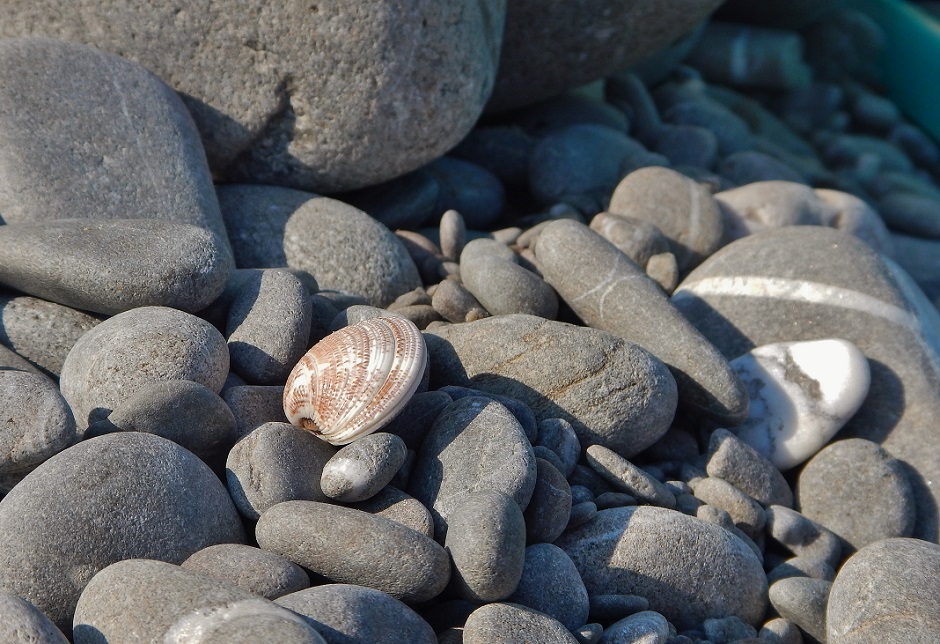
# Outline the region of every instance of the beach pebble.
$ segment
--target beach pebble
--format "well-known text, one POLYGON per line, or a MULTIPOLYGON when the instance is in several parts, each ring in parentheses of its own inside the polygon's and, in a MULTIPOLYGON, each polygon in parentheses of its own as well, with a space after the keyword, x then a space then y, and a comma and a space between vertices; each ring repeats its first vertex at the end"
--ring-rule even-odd
POLYGON ((602 329, 639 345, 670 366, 677 383, 680 406, 692 413, 700 413, 724 423, 739 424, 747 415, 748 401, 747 392, 723 356, 674 308, 658 286, 635 263, 587 226, 570 220, 559 220, 550 224, 541 232, 536 252, 546 280, 589 326, 602 329), (582 261, 573 263, 570 257, 579 257, 582 261))
POLYGON ((842 557, 842 549, 838 537, 825 528, 796 511, 783 506, 771 506, 766 510, 767 524, 767 534, 776 541, 798 556, 802 557, 809 562, 817 562, 837 569, 842 557))
POLYGON ((390 485, 387 485, 375 495, 366 500, 351 504, 352 508, 380 516, 397 522, 421 534, 433 538, 434 534, 433 521, 430 512, 421 502, 397 488, 390 485))
POLYGON ((640 642, 644 644, 666 644, 670 634, 669 622, 660 613, 653 611, 641 611, 618 621, 605 628, 600 644, 624 644, 640 642))
POLYGON ((877 210, 887 226, 892 230, 910 235, 934 239, 940 238, 940 200, 927 196, 903 192, 895 192, 882 197, 877 203, 877 210))
POLYGON ((726 155, 717 166, 716 171, 724 178, 736 185, 743 185, 763 181, 777 180, 798 183, 808 183, 808 179, 796 168, 768 154, 754 150, 745 150, 726 155))
POLYGON ((455 280, 445 279, 440 282, 434 292, 432 299, 432 307, 446 320, 457 323, 467 321, 468 317, 474 314, 478 315, 484 311, 484 307, 476 297, 463 285, 455 280))
POLYGON ((60 379, 61 394, 69 402, 80 430, 108 415, 114 406, 136 392, 143 385, 157 381, 190 380, 205 386, 214 392, 219 392, 229 370, 229 354, 224 338, 216 329, 201 319, 178 310, 164 307, 141 307, 114 316, 93 328, 77 341, 64 362, 60 379))
POLYGON ((609 594, 601 593, 590 595, 590 619, 605 623, 616 622, 630 615, 649 610, 649 600, 640 595, 618 594, 609 594))
POLYGON ((0 369, 5 370, 22 371, 39 376, 47 377, 45 373, 29 361, 3 344, 0 344, 0 369))
POLYGON ((798 507, 803 515, 832 531, 853 549, 858 549, 870 543, 891 537, 908 537, 913 533, 916 509, 912 490, 903 465, 875 443, 864 439, 854 438, 831 443, 812 458, 801 471, 797 480, 796 491, 798 507))
POLYGON ((585 452, 585 457, 589 465, 616 488, 630 494, 639 502, 674 509, 676 501, 674 496, 670 490, 660 482, 613 451, 600 445, 590 445, 585 452))
POLYGON ((398 177, 343 194, 341 200, 363 211, 392 230, 401 228, 408 229, 416 229, 423 225, 439 213, 437 209, 441 188, 440 184, 426 168, 423 167, 398 177))
POLYGON ((927 296, 936 303, 940 297, 940 240, 928 239, 899 234, 892 234, 891 238, 898 264, 912 277, 927 296))
POLYGON ((276 603, 298 614, 319 632, 325 633, 326 642, 339 642, 381 644, 396 644, 406 641, 413 644, 436 644, 435 633, 427 623, 407 605, 388 594, 378 590, 350 584, 324 584, 286 595, 277 599, 276 603))
POLYGON ((718 141, 714 133, 708 128, 695 125, 677 124, 664 124, 656 131, 655 137, 650 144, 650 149, 666 157, 672 166, 681 167, 694 167, 708 169, 714 165, 718 156, 718 141))
POLYGON ((163 438, 143 433, 121 433, 85 440, 44 462, 7 494, 0 506, 0 585, 34 604, 68 635, 75 604, 85 584, 102 568, 121 559, 144 557, 179 563, 194 552, 214 543, 243 543, 243 529, 233 504, 215 474, 192 453, 163 438))
POLYGON ((891 538, 869 544, 861 549, 845 562, 832 585, 827 606, 826 641, 835 644, 871 644, 889 641, 929 642, 940 638, 940 592, 937 587, 940 576, 940 546, 920 540, 905 538, 891 538))
POLYGON ((769 644, 803 644, 803 639, 802 634, 798 627, 792 622, 780 617, 776 617, 766 622, 759 631, 758 638, 760 643, 766 642, 769 644))
POLYGON ((111 642, 139 640, 176 642, 197 640, 206 644, 245 643, 267 638, 291 644, 324 644, 325 640, 299 616, 253 593, 235 586, 171 564, 147 559, 137 558, 114 563, 94 576, 83 591, 76 609, 74 632, 76 644, 90 644, 103 640, 111 642))
POLYGON ((409 449, 418 450, 439 415, 452 401, 451 395, 439 390, 415 393, 398 415, 387 425, 383 427, 383 431, 395 434, 402 438, 409 449))
POLYGON ((452 156, 471 161, 487 169, 509 187, 517 187, 526 185, 528 178, 528 163, 531 152, 537 141, 517 125, 494 125, 490 126, 478 125, 453 149, 448 153, 452 156))
POLYGON ((570 486, 565 477, 550 461, 536 457, 537 469, 536 485, 531 499, 525 511, 525 528, 528 544, 543 542, 550 543, 556 540, 565 529, 569 521, 572 503, 570 486))
POLYGON ((467 220, 460 212, 454 209, 449 209, 444 212, 439 223, 439 231, 440 245, 443 256, 454 261, 458 261, 463 248, 467 241, 467 220))
POLYGON ((0 342, 13 350, 49 374, 57 377, 67 354, 81 336, 99 323, 101 318, 82 311, 30 296, 0 294, 0 342))
POLYGON ((602 444, 627 457, 644 450, 666 431, 674 415, 676 402, 675 382, 667 368, 643 349, 605 332, 524 315, 511 315, 452 325, 425 334, 430 356, 432 383, 469 386, 517 398, 530 407, 537 419, 562 418, 571 422, 582 445, 602 444))
POLYGON ((549 449, 557 455, 561 466, 559 470, 566 477, 572 473, 580 455, 581 447, 573 425, 569 422, 561 418, 545 418, 538 423, 537 440, 534 447, 544 447, 549 449))
MULTIPOLYGON (((44 269, 83 285, 97 287, 89 303, 106 295, 114 302, 126 302, 146 285, 160 291, 171 285, 176 301, 193 304, 218 287, 219 269, 229 270, 231 259, 204 151, 188 110, 175 91, 142 65, 96 49, 60 39, 12 38, 28 32, 9 21, 3 26, 0 50, 0 128, 4 133, 3 155, 0 159, 0 210, 6 225, 48 223, 48 252, 60 251, 61 255, 44 269), (90 234, 81 236, 78 224, 53 225, 53 220, 85 218, 90 234), (114 225, 92 220, 126 219, 163 220, 162 224, 124 222, 114 225), (175 266, 170 284, 160 284, 161 271, 175 266), (197 290, 183 277, 191 271, 200 277, 197 290), (106 283, 125 286, 126 292, 107 292, 106 283), (201 264, 193 252, 200 252, 204 269, 215 265, 215 271, 193 270, 201 264), (106 256, 110 271, 94 270, 106 256), (215 237, 190 229, 186 225, 212 230, 215 237), (55 247, 56 238, 75 244, 55 247), (133 277, 122 273, 135 268, 133 277)), ((38 259, 42 246, 32 249, 38 259)), ((40 20, 52 29, 54 21, 40 20)), ((133 305, 106 311, 111 314, 133 305)), ((42 236, 41 228, 32 234, 42 236)))
POLYGON ((820 225, 833 219, 836 211, 834 207, 820 200, 810 186, 790 181, 773 180, 756 182, 716 193, 714 197, 729 220, 730 237, 734 238, 769 228, 803 225, 820 225))
POLYGON ((768 583, 772 584, 779 580, 791 577, 808 577, 831 582, 835 577, 835 570, 831 565, 822 560, 801 556, 797 556, 785 560, 768 571, 768 583))
POLYGON ((451 582, 457 597, 476 602, 490 602, 504 600, 515 591, 522 574, 525 555, 526 525, 518 504, 504 493, 484 489, 467 495, 449 515, 447 535, 444 544, 450 555, 453 564, 451 582))
POLYGON ((405 461, 407 449, 403 440, 396 435, 384 432, 378 432, 363 437, 339 449, 323 466, 320 482, 322 492, 329 498, 346 503, 352 503, 365 500, 375 495, 389 482, 405 461))
POLYGON ((9 592, 0 591, 0 639, 10 642, 22 642, 32 644, 67 644, 68 640, 56 626, 40 611, 27 601, 9 592))
POLYGON ((528 641, 549 644, 577 644, 577 639, 557 620, 541 612, 518 604, 508 603, 489 603, 475 610, 467 619, 463 632, 463 644, 509 644, 528 641))
POLYGON ((817 188, 813 191, 818 198, 836 210, 831 220, 822 220, 825 224, 858 237, 875 250, 889 257, 896 257, 895 244, 892 236, 878 212, 864 200, 847 192, 836 190, 817 188))
MULTIPOLYGON (((446 156, 436 159, 423 168, 439 185, 438 198, 433 211, 435 216, 452 209, 458 211, 465 219, 469 228, 476 230, 485 230, 490 228, 498 219, 505 205, 505 190, 500 180, 485 168, 470 161, 446 156)), ((452 258, 456 256, 447 255, 452 258)))
POLYGON ((441 386, 437 391, 445 393, 454 401, 470 396, 481 396, 492 399, 507 408, 519 423, 530 442, 534 441, 538 434, 538 423, 531 409, 525 403, 518 399, 510 396, 469 387, 464 387, 452 385, 441 386))
POLYGON ((328 501, 322 490, 320 482, 324 466, 336 452, 335 448, 308 432, 284 422, 265 422, 237 442, 228 453, 225 473, 226 485, 240 513, 247 518, 257 520, 261 514, 274 505, 290 500, 328 501))
POLYGON ((765 506, 777 505, 793 507, 793 494, 789 484, 776 467, 753 448, 726 429, 717 429, 711 436, 709 440, 706 469, 709 476, 724 480, 765 506))
POLYGON ((625 113, 599 97, 574 91, 564 93, 530 105, 514 114, 514 121, 533 137, 540 138, 553 131, 570 125, 581 124, 592 124, 601 125, 626 133, 630 127, 625 113))
POLYGON ((689 125, 703 127, 711 131, 717 140, 718 152, 722 156, 752 148, 754 144, 753 138, 745 121, 718 101, 703 99, 683 100, 672 105, 662 112, 662 118, 667 123, 675 125, 689 125))
POLYGON ((240 283, 240 287, 229 309, 226 332, 231 368, 251 384, 266 385, 282 384, 294 366, 307 350, 311 327, 312 308, 305 288, 297 277, 284 270, 256 270, 246 272, 240 283))
POLYGON ((633 216, 600 212, 591 219, 589 227, 610 242, 639 265, 645 267, 653 256, 670 251, 669 241, 658 227, 658 225, 633 216))
POLYGON ((649 609, 659 612, 679 629, 695 627, 708 617, 735 615, 751 624, 757 624, 763 616, 766 605, 766 579, 760 561, 742 540, 723 529, 672 510, 650 506, 603 509, 591 521, 563 534, 557 543, 574 561, 590 594, 637 594, 649 599, 649 609), (679 547, 683 543, 695 544, 694 548, 679 547))
POLYGON ((236 420, 236 437, 242 438, 258 427, 269 422, 288 423, 283 408, 283 386, 233 385, 224 389, 220 395, 229 407, 236 420))
POLYGON ((558 299, 553 289, 539 276, 516 263, 485 254, 472 260, 461 258, 461 278, 465 287, 491 315, 506 315, 516 313, 535 315, 548 319, 555 319, 558 309, 558 299))
POLYGON ((826 606, 832 582, 804 577, 791 577, 773 583, 769 588, 768 593, 771 604, 780 616, 792 622, 811 637, 819 641, 826 641, 826 606))
POLYGON ((713 618, 707 619, 703 622, 702 629, 709 640, 718 644, 729 644, 742 640, 746 641, 750 638, 757 638, 758 632, 753 626, 744 622, 735 616, 720 618, 713 618))
POLYGON ((205 457, 221 449, 230 447, 237 438, 236 419, 224 400, 205 386, 188 380, 168 380, 142 384, 135 393, 120 401, 108 416, 90 425, 85 437, 118 431, 131 432, 143 432, 157 435, 177 443, 201 457, 205 457))
POLYGON ((720 247, 724 231, 724 226, 720 208, 706 187, 669 168, 659 167, 646 167, 631 172, 618 183, 612 195, 608 209, 611 213, 625 216, 654 224, 669 240, 671 251, 676 258, 680 271, 687 272, 720 247))
POLYGON ((165 306, 192 312, 202 310, 220 295, 234 265, 227 244, 215 233, 195 225, 157 219, 118 219, 94 220, 77 218, 13 223, 0 227, 0 283, 28 294, 74 308, 110 315, 145 306, 165 306))
POLYGON ((372 306, 385 307, 402 294, 421 286, 421 281, 415 264, 400 240, 386 227, 358 209, 335 199, 321 197, 304 202, 290 216, 284 224, 283 245, 287 266, 305 270, 314 276, 321 289, 331 289, 345 291, 362 296, 372 306))
POLYGON ((461 264, 467 263, 468 264, 474 263, 484 256, 491 256, 511 262, 518 262, 518 257, 514 250, 505 243, 486 237, 469 240, 465 245, 459 258, 461 264))
POLYGON ((592 501, 582 501, 584 502, 573 503, 572 505, 568 523, 565 530, 570 530, 587 522, 593 518, 597 513, 599 509, 597 505, 592 501))
POLYGON ((762 532, 767 520, 763 508, 754 500, 724 480, 710 477, 690 479, 689 484, 695 496, 705 503, 725 510, 730 516, 734 524, 752 539, 757 539, 762 532))
POLYGON ((351 508, 312 501, 299 500, 280 503, 264 511, 256 526, 255 534, 259 547, 285 557, 318 575, 322 575, 335 582, 361 585, 380 590, 404 601, 421 602, 437 596, 446 586, 450 576, 450 563, 446 551, 433 540, 389 519, 351 508))
POLYGON ((12 476, 21 477, 51 457, 77 442, 80 438, 71 409, 53 382, 45 376, 23 371, 0 369, 0 422, 4 428, 0 438, 0 476, 6 478, 12 476))
POLYGON ((588 619, 589 607, 588 595, 583 582, 574 564, 565 552, 555 545, 548 543, 539 543, 526 547, 521 577, 515 590, 507 601, 519 604, 546 614, 558 620, 568 629, 573 631, 586 623, 588 619))
POLYGON ((454 402, 439 415, 422 446, 413 470, 407 491, 431 510, 438 540, 445 538, 449 518, 469 493, 486 489, 504 493, 523 508, 529 503, 536 485, 536 461, 530 444, 517 420, 503 405, 488 398, 470 396, 454 402))
POLYGON ((283 557, 254 547, 240 544, 225 543, 210 546, 194 553, 179 565, 184 569, 189 570, 230 583, 269 600, 310 587, 310 580, 307 574, 297 565, 283 557))
POLYGON ((731 364, 748 389, 751 401, 748 419, 735 429, 735 434, 783 472, 805 461, 823 447, 861 407, 869 390, 870 372, 866 355, 849 341, 841 339, 825 339, 812 341, 777 343, 760 346, 733 360, 731 364))

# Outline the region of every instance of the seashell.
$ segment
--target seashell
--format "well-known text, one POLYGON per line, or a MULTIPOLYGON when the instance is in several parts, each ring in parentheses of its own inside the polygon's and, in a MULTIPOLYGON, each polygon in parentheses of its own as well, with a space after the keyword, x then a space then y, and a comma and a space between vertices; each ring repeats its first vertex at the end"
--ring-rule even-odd
POLYGON ((417 389, 427 365, 428 353, 422 333, 411 321, 395 314, 366 320, 343 328, 331 334, 312 347, 292 369, 284 389, 283 406, 288 420, 294 425, 307 430, 333 445, 345 445, 377 430, 392 420, 402 409, 417 389))

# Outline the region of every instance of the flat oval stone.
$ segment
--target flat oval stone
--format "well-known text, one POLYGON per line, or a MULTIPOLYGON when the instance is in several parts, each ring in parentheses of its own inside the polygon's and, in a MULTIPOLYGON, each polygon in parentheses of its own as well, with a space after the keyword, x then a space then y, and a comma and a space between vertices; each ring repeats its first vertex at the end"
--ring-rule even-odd
POLYGON ((226 483, 230 494, 240 513, 247 518, 256 520, 268 509, 281 502, 295 500, 328 501, 319 484, 323 467, 336 452, 335 448, 312 434, 284 422, 266 422, 241 439, 229 452, 226 463, 226 483))
POLYGON ((549 449, 557 455, 559 460, 561 473, 567 477, 572 473, 581 453, 581 446, 574 428, 570 422, 560 418, 545 418, 538 423, 538 428, 536 445, 549 449))
POLYGON ((315 277, 321 289, 333 289, 352 292, 363 296, 371 306, 384 307, 390 304, 399 296, 422 285, 416 266, 400 240, 386 227, 356 208, 334 199, 319 197, 304 202, 293 212, 285 223, 283 245, 287 266, 305 270, 315 277))
POLYGON ((767 601, 767 582, 761 563, 745 543, 724 529, 674 511, 650 506, 613 508, 599 511, 593 519, 563 534, 557 543, 574 561, 590 594, 639 594, 649 600, 649 608, 662 614, 679 629, 693 628, 707 618, 736 615, 750 624, 758 624, 763 617, 767 601))
POLYGON ((823 449, 804 466, 797 479, 796 492, 800 512, 833 532, 854 549, 858 549, 870 543, 892 537, 908 537, 913 533, 916 511, 912 489, 902 463, 895 459, 877 444, 864 439, 854 438, 834 442, 823 449))
POLYGON ((472 261, 461 261, 461 278, 464 285, 477 300, 493 315, 503 315, 517 313, 535 315, 548 319, 555 319, 558 309, 558 300, 554 290, 541 277, 517 264, 489 255, 483 255, 472 261))
POLYGON ((769 588, 768 594, 771 604, 780 616, 789 620, 798 625, 800 629, 818 641, 826 641, 826 606, 832 582, 804 577, 791 577, 773 583, 769 588))
POLYGON ((583 582, 574 564, 565 552, 552 543, 537 543, 526 548, 521 577, 515 590, 507 601, 525 606, 546 614, 561 622, 566 628, 572 631, 584 625, 588 621, 589 604, 588 595, 583 582))
POLYGON ((541 458, 536 458, 537 468, 536 485, 530 502, 525 511, 526 543, 531 544, 541 542, 551 543, 557 539, 565 529, 570 519, 572 503, 570 486, 562 473, 550 462, 541 458))
POLYGON ((641 611, 617 621, 606 628, 600 641, 601 644, 615 644, 621 642, 641 642, 645 644, 666 644, 670 635, 669 622, 660 613, 653 611, 641 611))
POLYGON ((528 504, 536 484, 536 461, 530 444, 517 420, 503 405, 488 398, 470 396, 454 402, 439 415, 422 446, 412 472, 408 491, 432 511, 437 538, 445 537, 450 516, 463 501, 468 493, 486 490, 501 492, 512 498, 522 509, 528 504))
POLYGON ((220 391, 229 369, 229 355, 223 336, 207 322, 181 311, 164 307, 142 307, 113 316, 81 337, 66 358, 59 381, 62 394, 72 408, 77 426, 82 430, 90 424, 104 417, 121 401, 147 383, 170 380, 189 380, 202 384, 214 392, 220 391))
POLYGON ((166 306, 192 313, 205 308, 221 294, 234 264, 226 243, 216 234, 200 226, 157 219, 59 219, 55 221, 29 222, 0 226, 0 283, 41 298, 79 309, 110 315, 145 306, 166 306))
POLYGON ((516 588, 522 575, 526 540, 526 524, 518 504, 507 495, 497 491, 485 490, 469 494, 457 505, 449 516, 447 536, 444 543, 453 563, 452 583, 459 597, 476 602, 491 602, 506 599, 516 588))
POLYGON ((341 448, 324 464, 320 480, 321 489, 327 497, 346 503, 362 501, 373 496, 388 484, 405 461, 407 448, 403 440, 395 434, 378 432, 363 437, 341 448))
POLYGON ((403 601, 422 602, 437 596, 446 586, 450 577, 450 561, 445 550, 433 540, 389 519, 350 508, 312 501, 288 501, 276 505, 263 513, 256 527, 256 538, 261 548, 281 555, 316 573, 340 583, 351 583, 381 590, 403 601))
POLYGON ((529 641, 547 644, 576 644, 578 641, 559 621, 540 612, 517 604, 505 603, 489 603, 475 610, 468 618, 463 630, 463 644, 506 644, 529 641))
POLYGON ((329 634, 332 641, 367 642, 374 644, 398 644, 402 642, 417 644, 437 644, 437 638, 429 625, 407 605, 388 594, 371 588, 348 584, 324 584, 280 597, 276 603, 297 613, 316 629, 329 634))
POLYGON ((468 386, 517 398, 530 407, 538 419, 562 418, 571 422, 582 445, 602 444, 628 457, 645 449, 665 433, 674 416, 677 398, 674 379, 665 365, 641 348, 606 332, 524 315, 495 317, 436 329, 425 334, 430 356, 432 383, 468 386))
POLYGON ((731 364, 750 393, 751 403, 747 419, 735 429, 736 435, 784 472, 813 455, 832 438, 862 405, 869 389, 870 373, 866 356, 852 343, 838 338, 803 342, 777 343, 758 347, 733 360, 731 364))
POLYGON ((872 644, 889 641, 920 642, 932 642, 940 638, 940 546, 916 539, 902 538, 891 538, 869 544, 858 551, 845 562, 832 585, 827 604, 826 641, 835 644, 872 644))
POLYGON ((776 467, 749 445, 743 442, 727 429, 718 429, 710 436, 706 469, 709 476, 724 480, 765 506, 774 505, 793 507, 793 494, 787 481, 776 467))
POLYGON ((213 545, 195 552, 180 564, 183 569, 190 570, 233 584, 238 587, 270 600, 288 594, 310 587, 310 580, 307 574, 297 565, 283 557, 257 548, 241 544, 226 543, 213 545))
POLYGON ((86 440, 44 462, 5 496, 0 505, 0 584, 40 608, 64 633, 70 634, 72 615, 82 589, 99 570, 118 560, 140 557, 179 563, 197 550, 216 543, 243 543, 244 533, 236 510, 216 475, 192 453, 165 439, 143 433, 119 433, 86 440))
POLYGON ((139 640, 175 642, 194 641, 207 644, 247 643, 268 638, 287 644, 325 644, 325 640, 298 615, 246 590, 164 562, 145 559, 130 559, 112 564, 97 574, 84 589, 76 610, 74 632, 76 644, 89 644, 103 640, 111 642, 139 640))
POLYGON ((40 611, 34 606, 25 600, 9 592, 4 591, 0 593, 0 640, 11 642, 27 642, 31 644, 67 644, 68 640, 56 626, 40 611))
POLYGON ((536 252, 545 279, 589 326, 607 331, 639 345, 670 366, 679 391, 679 404, 691 413, 703 414, 720 422, 736 425, 746 417, 748 405, 747 392, 723 356, 673 307, 658 285, 649 278, 642 269, 610 243, 584 225, 570 220, 558 220, 546 226, 540 234, 536 252))
POLYGON ((0 370, 0 419, 4 430, 0 436, 0 476, 24 475, 51 457, 78 441, 79 437, 71 410, 53 382, 48 377, 22 371, 0 370))
POLYGON ((592 445, 585 450, 585 460, 593 469, 616 488, 633 496, 636 500, 653 505, 674 509, 676 505, 675 496, 668 488, 643 470, 611 450, 600 445, 592 445))
POLYGON ((670 244, 667 238, 656 224, 632 216, 600 212, 591 219, 589 227, 610 242, 639 265, 645 268, 648 262, 653 256, 670 251, 670 244))
POLYGON ((387 485, 375 495, 366 500, 350 505, 355 509, 382 516, 412 529, 419 533, 432 538, 434 537, 434 528, 433 521, 430 511, 418 500, 395 487, 387 485))

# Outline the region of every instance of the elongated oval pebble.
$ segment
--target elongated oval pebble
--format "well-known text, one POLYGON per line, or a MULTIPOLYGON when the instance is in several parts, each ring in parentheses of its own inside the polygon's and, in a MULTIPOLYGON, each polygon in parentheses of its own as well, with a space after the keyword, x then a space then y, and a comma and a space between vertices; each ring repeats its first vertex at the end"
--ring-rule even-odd
POLYGON ((372 434, 340 449, 324 466, 320 482, 323 493, 330 498, 343 502, 357 502, 370 498, 379 492, 392 478, 405 461, 407 449, 403 440, 396 435, 382 432, 372 434))

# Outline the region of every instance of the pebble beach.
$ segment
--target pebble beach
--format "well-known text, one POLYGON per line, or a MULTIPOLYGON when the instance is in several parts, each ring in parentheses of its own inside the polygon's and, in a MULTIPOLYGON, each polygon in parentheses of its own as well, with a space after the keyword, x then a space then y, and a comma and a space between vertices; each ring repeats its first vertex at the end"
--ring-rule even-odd
MULTIPOLYGON (((889 95, 876 63, 893 43, 880 23, 854 3, 769 0, 760 12, 743 0, 416 1, 63 3, 59 0, 8 0, 0 32, 0 643, 347 644, 905 644, 940 642, 940 144, 889 95)), ((922 2, 915 10, 940 17, 939 3, 922 2)))

